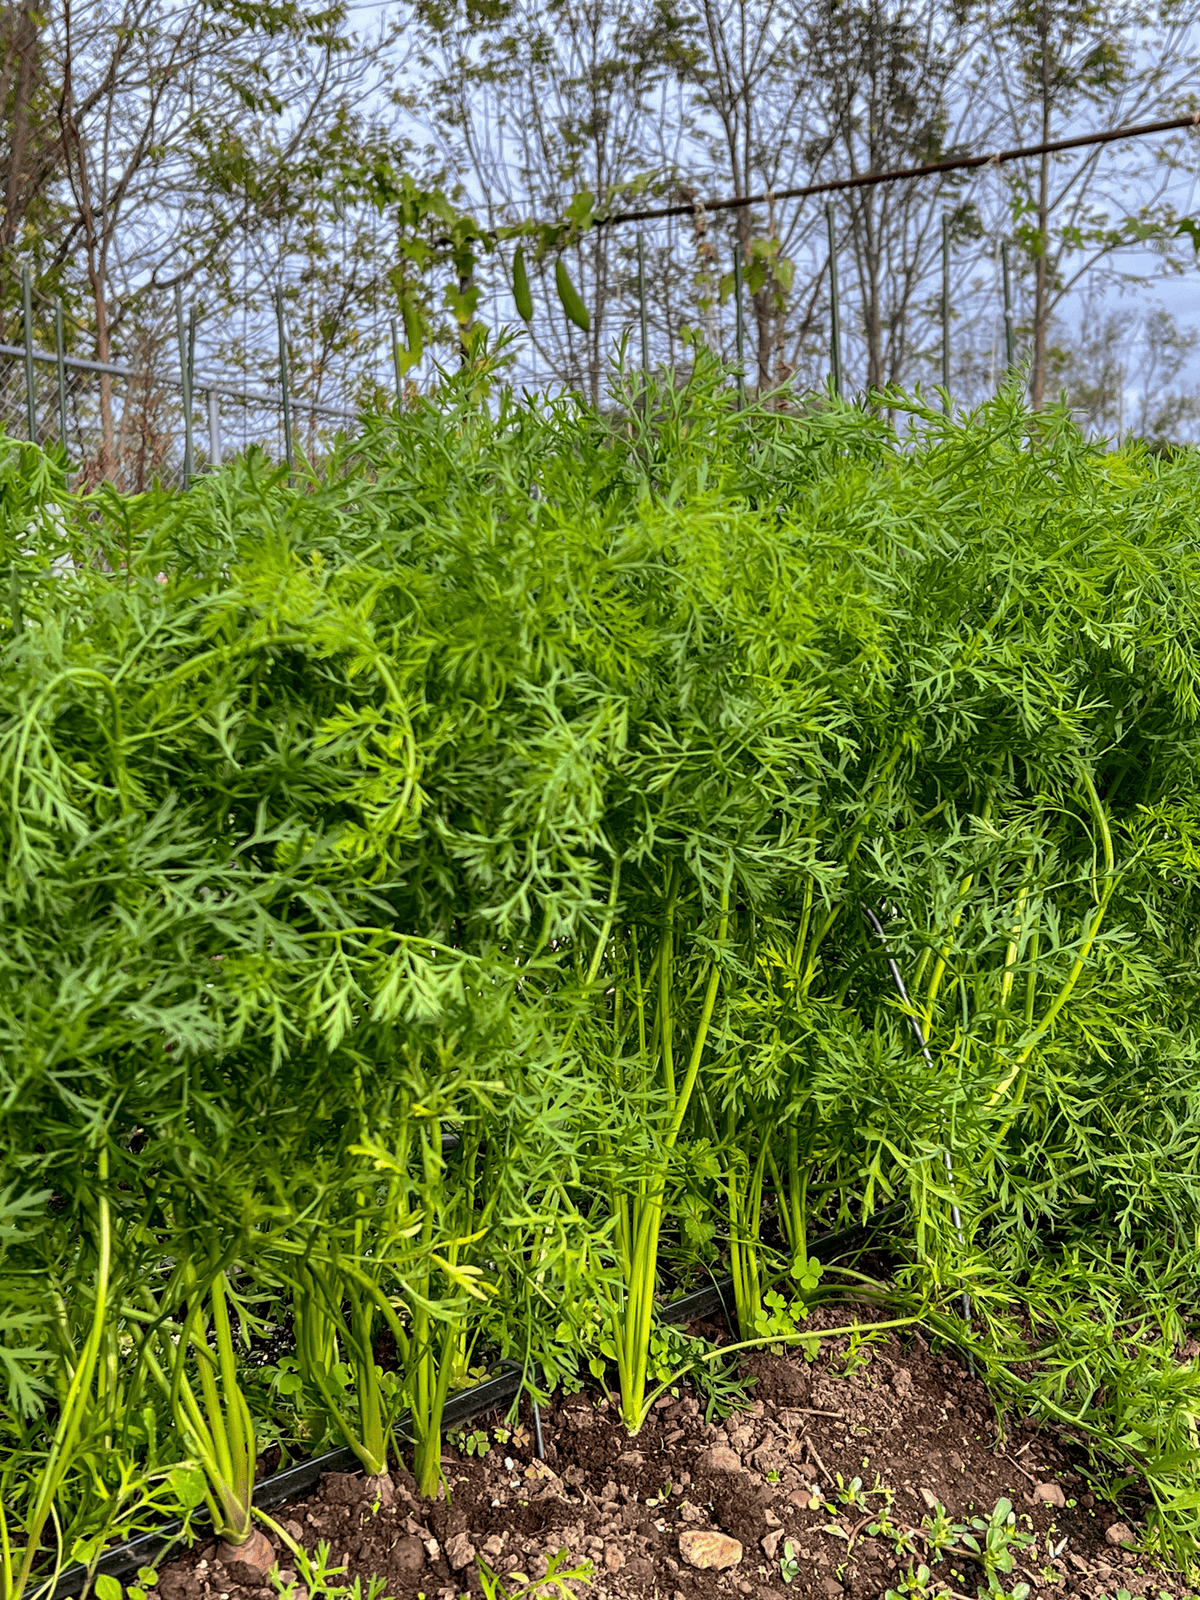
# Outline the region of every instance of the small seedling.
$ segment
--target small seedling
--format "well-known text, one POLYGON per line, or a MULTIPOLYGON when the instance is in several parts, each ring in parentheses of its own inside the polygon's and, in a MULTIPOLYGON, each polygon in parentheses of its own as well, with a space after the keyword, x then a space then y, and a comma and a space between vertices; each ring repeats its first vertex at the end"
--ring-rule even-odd
MULTIPOLYGON (((762 1307, 755 1318, 755 1329, 758 1337, 765 1338, 777 1336, 800 1348, 809 1360, 814 1359, 819 1349, 819 1339, 815 1336, 799 1338, 799 1325, 808 1317, 808 1306, 803 1299, 786 1300, 780 1292, 772 1289, 762 1297, 762 1307)), ((780 1353, 783 1348, 781 1344, 770 1347, 780 1353)))
POLYGON ((362 1586, 362 1580, 356 1576, 348 1585, 333 1581, 346 1573, 345 1567, 330 1565, 331 1551, 328 1541, 320 1541, 315 1554, 310 1554, 289 1538, 288 1542, 297 1566, 297 1581, 283 1582, 277 1563, 268 1576, 270 1583, 282 1600, 291 1600, 302 1591, 306 1592, 308 1600, 393 1600, 386 1592, 386 1581, 375 1574, 368 1578, 365 1595, 362 1586))
POLYGON ((910 1565, 895 1587, 890 1588, 885 1592, 884 1600, 935 1600, 948 1592, 940 1582, 934 1579, 929 1567, 921 1563, 915 1568, 910 1565))
POLYGON ((868 1510, 867 1498, 863 1488, 862 1479, 856 1476, 847 1484, 839 1472, 835 1476, 837 1488, 837 1500, 841 1505, 861 1511, 868 1510))
POLYGON ((158 1578, 157 1570, 150 1567, 143 1567, 138 1570, 136 1582, 130 1583, 123 1588, 121 1583, 111 1575, 101 1574, 96 1577, 93 1590, 97 1600, 126 1600, 147 1600, 147 1592, 157 1584, 158 1578))
POLYGON ((561 1549, 549 1560, 545 1576, 533 1581, 523 1572, 513 1572, 508 1575, 508 1582, 518 1584, 516 1588, 510 1589, 496 1572, 482 1558, 477 1557, 480 1582, 486 1600, 525 1600, 536 1593, 543 1600, 555 1594, 559 1600, 574 1600, 573 1592, 567 1585, 572 1582, 591 1584, 594 1570, 591 1561, 584 1561, 573 1567, 565 1566, 570 1559, 567 1549, 561 1549))
MULTIPOLYGON (((1014 1550, 1021 1550, 1033 1542, 1032 1537, 1018 1529, 1011 1502, 1005 1498, 1000 1498, 989 1518, 972 1517, 969 1528, 961 1534, 961 1544, 981 1557, 989 1595, 999 1596, 1005 1593, 998 1579, 1011 1572, 1015 1564, 1014 1550)), ((1029 1592, 1029 1585, 1018 1583, 1012 1592, 1011 1600, 1023 1600, 1029 1592)))
POLYGON ((921 1530, 931 1558, 935 1561, 956 1545, 959 1538, 966 1530, 966 1525, 953 1523, 949 1518, 943 1505, 939 1501, 931 1513, 922 1519, 921 1530))
POLYGON ((780 1561, 780 1571, 783 1581, 790 1585, 799 1575, 801 1569, 796 1547, 792 1541, 788 1540, 784 1545, 784 1551, 780 1561))

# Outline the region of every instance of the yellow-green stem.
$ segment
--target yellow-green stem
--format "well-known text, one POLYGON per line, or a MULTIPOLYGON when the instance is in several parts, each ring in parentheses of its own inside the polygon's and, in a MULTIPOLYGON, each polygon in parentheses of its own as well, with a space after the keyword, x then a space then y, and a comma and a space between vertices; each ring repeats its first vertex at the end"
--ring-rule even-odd
POLYGON ((102 1146, 98 1154, 98 1255, 95 1298, 88 1337, 74 1371, 31 1514, 26 1526, 26 1544, 9 1600, 19 1600, 27 1587, 46 1523, 51 1514, 55 1498, 68 1469, 82 1430, 104 1329, 111 1264, 111 1224, 109 1204, 105 1191, 109 1169, 107 1148, 102 1146))

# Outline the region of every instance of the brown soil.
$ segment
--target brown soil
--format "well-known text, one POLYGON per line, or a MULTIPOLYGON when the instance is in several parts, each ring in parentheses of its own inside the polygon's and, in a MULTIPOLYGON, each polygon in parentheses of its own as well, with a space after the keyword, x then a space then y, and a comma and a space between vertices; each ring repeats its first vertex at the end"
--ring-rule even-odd
MULTIPOLYGON (((623 1431, 609 1402, 591 1391, 558 1398, 541 1413, 547 1461, 538 1463, 525 1428, 503 1442, 494 1438, 502 1417, 477 1417, 466 1432, 490 1432, 489 1452, 480 1458, 449 1449, 443 1460, 450 1495, 420 1503, 410 1474, 398 1469, 383 1483, 355 1475, 330 1475, 317 1493, 274 1513, 289 1534, 310 1552, 327 1540, 332 1564, 346 1569, 335 1585, 379 1577, 392 1600, 450 1600, 481 1593, 477 1556, 514 1592, 545 1574, 547 1558, 565 1548, 569 1566, 592 1563, 592 1585, 571 1587, 594 1600, 738 1600, 783 1600, 876 1600, 928 1555, 918 1536, 904 1554, 883 1534, 869 1532, 885 1499, 868 1494, 867 1509, 839 1501, 839 1479, 893 1490, 890 1519, 897 1530, 918 1529, 935 1501, 958 1523, 989 1513, 1001 1496, 1012 1500, 1022 1530, 1034 1537, 1003 1584, 1006 1595, 1022 1579, 1036 1595, 1188 1597, 1196 1592, 1146 1557, 1108 1542, 1108 1528, 1122 1522, 1135 1538, 1143 1531, 1138 1502, 1118 1508, 1090 1493, 1081 1456, 1070 1438, 1011 1420, 1001 1431, 985 1387, 921 1339, 882 1332, 853 1352, 846 1338, 824 1340, 812 1365, 797 1353, 755 1352, 743 1361, 755 1381, 745 1409, 712 1426, 686 1386, 661 1399, 636 1440, 623 1431), (741 1559, 725 1572, 695 1570, 682 1559, 679 1536, 691 1530, 718 1530, 741 1542, 741 1559), (789 1542, 798 1568, 789 1585, 780 1570, 789 1542)), ((240 1583, 209 1545, 160 1569, 160 1600, 269 1600, 277 1592, 260 1579, 240 1583)), ((937 1589, 971 1597, 984 1587, 982 1570, 960 1554, 932 1566, 937 1589)), ((284 1582, 295 1577, 295 1557, 271 1534, 284 1582)), ((844 1323, 844 1311, 816 1311, 812 1328, 844 1323)))

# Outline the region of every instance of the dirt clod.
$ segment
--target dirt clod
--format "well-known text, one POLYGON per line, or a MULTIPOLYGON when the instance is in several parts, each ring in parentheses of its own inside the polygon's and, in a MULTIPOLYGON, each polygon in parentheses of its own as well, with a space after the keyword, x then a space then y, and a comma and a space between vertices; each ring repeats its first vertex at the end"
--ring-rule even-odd
POLYGON ((701 1471, 743 1472, 745 1468, 743 1461, 736 1451, 726 1445, 715 1445, 702 1453, 697 1464, 701 1471))

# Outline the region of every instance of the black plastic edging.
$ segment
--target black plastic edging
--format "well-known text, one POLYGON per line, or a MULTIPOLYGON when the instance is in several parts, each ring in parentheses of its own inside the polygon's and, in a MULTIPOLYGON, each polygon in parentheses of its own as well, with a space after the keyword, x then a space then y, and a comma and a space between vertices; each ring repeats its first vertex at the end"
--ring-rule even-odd
MULTIPOLYGON (((659 1320, 673 1324, 682 1324, 719 1311, 732 1317, 733 1278, 725 1277, 704 1288, 684 1296, 659 1309, 659 1320)), ((832 1250, 842 1255, 866 1243, 881 1225, 899 1218, 907 1208, 905 1202, 898 1200, 876 1210, 867 1221, 821 1235, 808 1242, 807 1250, 820 1258, 832 1250)))
MULTIPOLYGON (((142 1566, 152 1566, 171 1550, 184 1532, 184 1524, 176 1520, 106 1551, 91 1574, 82 1564, 69 1568, 58 1578, 49 1600, 74 1600, 97 1576, 108 1575, 120 1581, 133 1577, 142 1566)), ((346 1445, 278 1472, 256 1484, 252 1497, 254 1506, 265 1510, 298 1497, 332 1472, 362 1472, 361 1459, 346 1445)), ((523 1386, 522 1368, 513 1362, 505 1371, 447 1400, 443 1416, 443 1426, 455 1426, 512 1399, 523 1386)), ((659 1320, 678 1325, 719 1311, 730 1312, 733 1278, 726 1277, 667 1304, 659 1310, 659 1320)), ((877 1210, 866 1222, 819 1236, 810 1242, 808 1249, 819 1256, 832 1249, 841 1255, 865 1243, 880 1225, 899 1217, 906 1208, 902 1200, 877 1210)), ((395 1424, 396 1431, 404 1431, 411 1417, 407 1412, 395 1424)), ((204 1529, 207 1523, 197 1518, 193 1529, 204 1529)))

